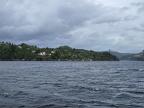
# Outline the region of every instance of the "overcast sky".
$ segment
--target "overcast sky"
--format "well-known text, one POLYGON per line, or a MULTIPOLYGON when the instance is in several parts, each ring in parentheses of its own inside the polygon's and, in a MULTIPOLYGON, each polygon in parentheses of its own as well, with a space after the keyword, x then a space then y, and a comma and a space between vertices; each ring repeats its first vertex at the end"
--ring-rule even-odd
POLYGON ((97 51, 105 51, 110 49, 115 51, 124 52, 141 52, 144 48, 144 0, 0 0, 0 41, 11 42, 16 44, 25 43, 32 45, 36 45, 40 47, 56 47, 64 45, 68 45, 74 48, 80 48, 97 51))

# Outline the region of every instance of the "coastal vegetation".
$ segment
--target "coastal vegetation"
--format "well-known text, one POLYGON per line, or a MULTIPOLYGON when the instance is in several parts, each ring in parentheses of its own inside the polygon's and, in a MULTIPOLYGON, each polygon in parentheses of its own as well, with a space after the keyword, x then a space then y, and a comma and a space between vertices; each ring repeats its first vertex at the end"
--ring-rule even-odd
POLYGON ((108 52, 97 52, 90 50, 90 51, 82 49, 78 49, 72 48, 68 46, 61 46, 57 48, 47 48, 49 47, 44 48, 40 48, 36 46, 29 45, 24 43, 17 45, 12 43, 4 42, 0 42, 0 60, 12 60, 16 61, 16 60, 33 61, 118 61, 119 59, 115 56, 111 54, 108 52))

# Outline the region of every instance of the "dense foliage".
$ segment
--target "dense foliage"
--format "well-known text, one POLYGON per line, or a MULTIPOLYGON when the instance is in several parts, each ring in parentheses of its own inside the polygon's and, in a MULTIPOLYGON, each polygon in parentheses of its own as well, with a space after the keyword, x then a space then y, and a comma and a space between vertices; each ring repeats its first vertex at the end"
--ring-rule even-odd
POLYGON ((17 45, 10 43, 1 42, 0 45, 0 60, 40 60, 46 60, 67 61, 71 60, 72 61, 115 61, 119 59, 117 57, 112 55, 108 52, 97 52, 91 51, 80 49, 70 48, 72 47, 66 46, 61 46, 57 48, 39 48, 36 46, 31 46, 24 43, 17 45))

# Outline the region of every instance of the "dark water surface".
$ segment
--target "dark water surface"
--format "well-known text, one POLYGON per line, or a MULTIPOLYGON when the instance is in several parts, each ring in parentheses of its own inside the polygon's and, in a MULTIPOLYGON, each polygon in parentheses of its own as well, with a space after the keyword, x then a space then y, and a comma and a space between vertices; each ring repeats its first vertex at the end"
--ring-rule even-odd
POLYGON ((1 61, 0 64, 0 108, 144 108, 144 62, 121 61, 115 62, 31 62, 6 62, 1 61))

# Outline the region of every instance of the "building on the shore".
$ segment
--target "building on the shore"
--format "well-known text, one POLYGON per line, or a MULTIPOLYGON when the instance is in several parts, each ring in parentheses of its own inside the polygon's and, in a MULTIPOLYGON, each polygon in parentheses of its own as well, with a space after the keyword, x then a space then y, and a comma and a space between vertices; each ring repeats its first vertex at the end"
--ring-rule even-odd
POLYGON ((46 52, 41 52, 37 55, 45 56, 46 54, 46 52))

